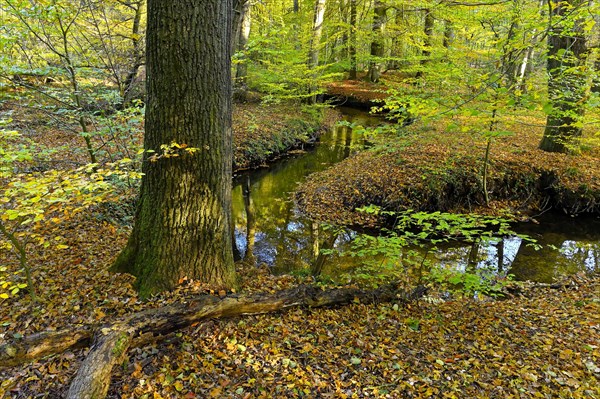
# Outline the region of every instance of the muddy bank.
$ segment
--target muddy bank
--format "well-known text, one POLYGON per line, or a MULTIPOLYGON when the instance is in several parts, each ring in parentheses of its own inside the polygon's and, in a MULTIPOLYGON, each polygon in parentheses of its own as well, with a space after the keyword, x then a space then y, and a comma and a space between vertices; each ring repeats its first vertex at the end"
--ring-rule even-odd
POLYGON ((486 142, 479 137, 465 134, 447 135, 429 131, 398 140, 358 154, 323 172, 313 175, 301 186, 296 197, 300 206, 311 218, 346 225, 373 225, 376 221, 355 209, 372 203, 388 210, 399 211, 409 209, 431 211, 497 213, 507 210, 513 213, 531 215, 553 208, 571 215, 586 213, 600 213, 600 164, 597 152, 574 156, 544 152, 536 148, 540 137, 536 132, 524 132, 494 141, 491 148, 487 185, 490 202, 486 207, 482 175, 486 142))

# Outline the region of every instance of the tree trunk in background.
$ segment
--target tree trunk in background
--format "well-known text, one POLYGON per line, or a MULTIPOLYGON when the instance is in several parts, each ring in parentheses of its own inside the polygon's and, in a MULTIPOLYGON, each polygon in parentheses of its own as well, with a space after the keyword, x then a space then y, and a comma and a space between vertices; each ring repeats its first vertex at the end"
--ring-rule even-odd
MULTIPOLYGON (((525 52, 523 54, 518 73, 517 82, 517 90, 522 94, 527 93, 527 88, 526 81, 528 77, 533 70, 532 65, 534 59, 536 42, 534 39, 537 35, 537 30, 533 29, 530 33, 531 40, 529 42, 525 52)), ((538 7, 540 15, 543 16, 544 14, 544 8, 545 0, 538 0, 538 7)))
POLYGON ((251 4, 250 0, 240 0, 241 4, 241 18, 238 42, 238 46, 235 51, 241 53, 242 55, 238 61, 236 68, 235 85, 236 91, 236 95, 239 99, 244 100, 246 99, 247 87, 247 74, 248 60, 246 55, 247 47, 251 29, 251 4))
POLYGON ((317 77, 316 69, 319 63, 319 51, 326 5, 326 0, 316 0, 314 11, 314 14, 308 61, 309 70, 313 70, 313 81, 310 85, 309 90, 310 100, 311 104, 316 102, 316 95, 312 94, 316 91, 316 85, 315 81, 317 77))
POLYGON ((241 29, 242 13, 242 9, 243 3, 250 0, 232 0, 232 17, 231 40, 231 53, 235 54, 239 46, 238 42, 240 35, 241 29))
POLYGON ((386 14, 386 8, 384 2, 381 0, 374 0, 374 11, 372 29, 373 38, 371 44, 371 52, 370 50, 371 59, 369 63, 368 80, 374 83, 378 82, 381 74, 381 59, 384 54, 383 35, 383 31, 386 14))
POLYGON ((551 152, 559 152, 564 153, 577 152, 579 138, 582 133, 581 121, 583 117, 585 99, 587 95, 585 61, 587 54, 586 40, 582 28, 583 21, 576 8, 588 2, 581 0, 571 0, 567 1, 551 0, 549 4, 551 16, 550 21, 551 26, 548 36, 547 70, 548 74, 548 93, 549 101, 552 106, 552 111, 548 114, 543 138, 540 144, 540 149, 551 152))
POLYGON ((400 27, 404 25, 405 16, 404 7, 404 3, 395 10, 394 27, 394 31, 391 45, 390 54, 392 58, 388 64, 387 68, 391 70, 395 70, 400 69, 400 61, 399 59, 402 54, 401 48, 402 44, 402 36, 405 32, 400 27))
POLYGON ((590 41, 589 46, 593 53, 589 55, 593 58, 593 69, 591 79, 591 93, 600 93, 600 5, 598 1, 590 1, 591 4, 590 7, 593 6, 592 14, 594 15, 594 19, 595 23, 593 27, 593 33, 590 41))
POLYGON ((206 0, 200 8, 193 2, 178 0, 168 1, 148 0, 147 57, 147 100, 144 148, 156 153, 145 153, 141 188, 133 231, 126 246, 113 267, 114 271, 128 272, 137 277, 136 285, 142 297, 173 288, 185 278, 203 281, 216 287, 229 288, 236 285, 232 251, 231 198, 232 151, 231 144, 231 75, 230 68, 231 0, 206 0), (176 157, 160 157, 162 145, 174 142, 198 149, 194 154, 175 148, 176 157))
POLYGON ((421 68, 416 72, 416 77, 419 78, 423 76, 423 68, 430 60, 429 58, 431 55, 432 38, 435 20, 432 12, 429 8, 424 10, 425 15, 424 20, 424 31, 423 29, 424 37, 422 55, 421 62, 420 60, 421 68))
MULTIPOLYGON (((343 61, 349 59, 349 34, 348 29, 341 28, 341 32, 342 31, 341 35, 338 35, 338 39, 336 39, 334 50, 334 61, 337 62, 343 61), (335 56, 337 52, 337 59, 335 56)), ((349 19, 348 0, 340 0, 339 5, 340 19, 343 25, 349 24, 349 19)))
POLYGON ((515 42, 519 40, 520 23, 520 19, 523 12, 521 0, 513 0, 513 7, 510 25, 503 44, 502 49, 501 68, 502 78, 504 85, 510 92, 514 92, 517 86, 518 80, 519 60, 522 49, 518 49, 515 42))
POLYGON ((449 48, 453 41, 455 36, 454 31, 451 20, 444 20, 444 24, 443 43, 443 47, 447 49, 449 48))
POLYGON ((591 89, 591 92, 596 93, 600 93, 600 55, 596 55, 597 59, 595 62, 594 67, 595 78, 594 78, 591 89))
POLYGON ((131 35, 132 51, 132 55, 133 63, 124 81, 122 95, 123 106, 128 106, 131 102, 135 86, 135 78, 137 77, 139 69, 143 64, 144 54, 142 50, 141 27, 141 21, 145 0, 139 0, 127 5, 135 12, 134 16, 131 35))
POLYGON ((350 21, 349 44, 349 52, 350 64, 349 79, 353 80, 357 80, 357 67, 356 32, 357 27, 356 24, 357 11, 356 8, 356 0, 350 0, 350 21))

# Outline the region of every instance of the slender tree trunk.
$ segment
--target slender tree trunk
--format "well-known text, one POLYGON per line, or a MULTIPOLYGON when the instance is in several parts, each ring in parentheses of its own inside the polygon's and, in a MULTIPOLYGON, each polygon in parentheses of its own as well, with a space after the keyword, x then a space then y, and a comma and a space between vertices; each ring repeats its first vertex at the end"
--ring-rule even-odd
POLYGON ((404 9, 404 5, 399 5, 395 12, 395 16, 393 34, 390 52, 392 59, 388 64, 388 69, 392 70, 396 70, 400 68, 399 58, 402 52, 401 50, 402 42, 402 30, 400 27, 403 25, 405 17, 404 9))
POLYGON ((316 0, 315 5, 313 22, 308 61, 309 69, 313 70, 313 83, 311 83, 309 88, 310 102, 315 104, 316 100, 316 95, 312 94, 316 91, 316 85, 314 81, 317 77, 316 69, 319 63, 319 58, 320 42, 322 34, 325 10, 326 8, 326 0, 316 0))
POLYGON ((596 93, 600 93, 600 57, 598 54, 597 57, 598 58, 594 64, 594 70, 595 76, 592 83, 591 92, 596 93))
POLYGON ((123 91, 122 95, 123 99, 123 106, 129 105, 132 99, 132 95, 135 84, 135 79, 141 66, 143 65, 144 54, 142 50, 141 27, 141 21, 145 0, 139 0, 133 3, 129 6, 135 11, 131 34, 131 39, 133 64, 129 70, 123 84, 123 91))
POLYGON ((164 290, 170 290, 183 279, 195 279, 223 288, 234 287, 235 279, 231 240, 231 176, 232 170, 231 125, 230 18, 231 0, 206 0, 201 8, 192 2, 181 0, 164 1, 148 0, 147 67, 148 104, 146 108, 144 173, 134 227, 128 242, 112 269, 129 273, 137 277, 136 284, 142 297, 164 290), (161 146, 175 143, 197 150, 191 153, 183 149, 173 148, 174 156, 161 156, 161 146))
POLYGON ((251 4, 250 0, 242 0, 241 13, 241 26, 240 26, 237 52, 241 52, 242 56, 238 61, 236 69, 235 83, 236 89, 236 95, 244 101, 246 97, 247 87, 247 82, 246 80, 247 76, 248 60, 246 54, 248 41, 250 36, 251 26, 251 4))
POLYGON ((444 20, 444 26, 443 43, 442 43, 444 48, 448 49, 452 43, 455 35, 452 23, 450 20, 444 20))
MULTIPOLYGON (((338 36, 340 39, 336 39, 336 43, 333 50, 337 50, 337 58, 333 58, 335 62, 343 61, 349 59, 349 47, 348 43, 349 39, 348 29, 342 29, 342 34, 338 36)), ((339 0, 339 6, 340 18, 344 25, 349 24, 348 0, 339 0)), ((336 55, 334 51, 334 56, 336 55)))
POLYGON ((434 25, 435 20, 432 11, 429 9, 425 9, 424 12, 425 15, 424 20, 424 28, 423 32, 424 34, 423 49, 421 55, 421 62, 420 60, 421 68, 417 72, 416 77, 420 78, 424 75, 423 68, 430 60, 431 52, 432 40, 434 25))
MULTIPOLYGON (((533 61, 535 53, 535 46, 537 43, 531 41, 537 36, 537 31, 535 28, 530 35, 532 40, 530 40, 526 50, 523 55, 519 70, 516 84, 518 92, 522 93, 526 93, 527 89, 526 82, 527 78, 533 69, 531 65, 533 61)), ((543 17, 544 4, 546 0, 539 0, 538 5, 539 12, 543 17)))
POLYGON ((357 48, 356 50, 357 42, 356 34, 357 28, 357 17, 356 0, 350 0, 350 20, 349 43, 349 52, 350 64, 349 79, 353 80, 357 80, 357 48))
POLYGON ((381 73, 381 57, 382 59, 384 54, 383 33, 384 25, 386 14, 386 7, 383 0, 374 0, 374 11, 372 29, 373 38, 371 44, 371 49, 370 53, 371 57, 369 64, 368 81, 375 83, 379 81, 381 73))
POLYGON ((231 43, 231 53, 234 54, 238 51, 239 45, 238 41, 240 36, 242 20, 243 6, 245 2, 250 0, 232 0, 232 20, 231 43))
POLYGON ((587 54, 586 40, 582 30, 582 18, 578 14, 577 7, 583 7, 584 0, 571 0, 567 1, 549 0, 551 26, 548 37, 547 71, 548 75, 548 93, 549 101, 552 106, 552 111, 547 117, 546 126, 540 148, 545 151, 566 153, 578 151, 578 142, 582 132, 581 122, 584 112, 584 105, 587 94, 586 81, 585 61, 587 54))
MULTIPOLYGON (((315 255, 315 259, 312 265, 311 270, 311 274, 314 276, 321 276, 324 266, 326 262, 329 257, 329 255, 318 250, 315 255)), ((337 241, 338 234, 334 232, 330 232, 327 238, 323 241, 322 249, 328 250, 333 249, 336 239, 337 241)))
POLYGON ((505 86, 511 93, 517 88, 518 62, 519 55, 522 50, 515 48, 515 43, 517 35, 520 30, 520 20, 522 12, 522 0, 513 0, 513 7, 510 25, 502 48, 501 71, 503 75, 503 81, 505 82, 505 86))

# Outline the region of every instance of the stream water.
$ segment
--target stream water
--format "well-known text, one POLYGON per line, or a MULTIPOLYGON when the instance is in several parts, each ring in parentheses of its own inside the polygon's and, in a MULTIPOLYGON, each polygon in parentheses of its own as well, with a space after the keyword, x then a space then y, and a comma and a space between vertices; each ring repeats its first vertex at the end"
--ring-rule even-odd
MULTIPOLYGON (((326 235, 320 227, 301 214, 290 197, 298 185, 310 174, 325 169, 349 156, 353 152, 365 147, 364 137, 346 126, 337 126, 322 136, 319 143, 312 149, 298 152, 274 164, 270 168, 244 172, 234 177, 233 196, 233 217, 235 225, 235 240, 237 249, 244 260, 269 265, 274 273, 286 273, 309 269, 319 249, 318 244, 326 235)), ((518 280, 530 280, 550 283, 556 276, 584 271, 600 270, 600 216, 583 216, 576 218, 553 214, 539 218, 539 224, 524 224, 517 227, 517 231, 535 238, 544 248, 537 250, 525 245, 518 237, 511 237, 484 245, 474 246, 469 244, 446 246, 433 254, 432 261, 458 269, 472 267, 492 269, 500 273, 511 273, 518 280)), ((332 258, 324 265, 324 273, 334 277, 343 271, 356 266, 357 258, 332 258)), ((382 121, 363 112, 348 108, 342 108, 346 121, 365 126, 374 126, 382 121)), ((335 245, 341 245, 343 239, 339 238, 335 245)))

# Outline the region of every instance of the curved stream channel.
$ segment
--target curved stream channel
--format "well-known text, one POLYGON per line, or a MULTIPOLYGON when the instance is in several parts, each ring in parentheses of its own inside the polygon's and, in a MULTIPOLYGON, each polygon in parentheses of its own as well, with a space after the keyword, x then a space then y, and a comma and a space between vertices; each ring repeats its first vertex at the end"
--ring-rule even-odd
MULTIPOLYGON (((294 205, 291 196, 299 183, 312 173, 323 170, 342 160, 364 146, 364 137, 345 126, 339 126, 321 136, 320 142, 313 149, 295 154, 276 163, 269 168, 244 172, 235 176, 233 186, 233 218, 235 225, 235 240, 238 254, 247 261, 269 265, 274 273, 286 273, 310 269, 318 249, 318 242, 323 240, 326 235, 318 225, 302 215, 294 205)), ((433 261, 463 270, 469 267, 490 268, 499 273, 511 273, 518 280, 531 280, 541 282, 551 282, 556 276, 584 271, 600 270, 600 218, 596 216, 584 216, 576 218, 553 214, 538 219, 541 223, 517 226, 517 231, 535 238, 544 248, 537 251, 523 244, 520 238, 510 237, 498 242, 485 245, 458 244, 445 247, 434 254, 433 261)), ((339 258, 335 257, 325 263, 323 273, 333 278, 348 269, 356 266, 357 258, 339 258)), ((345 120, 364 126, 374 126, 382 121, 361 111, 342 107, 345 120)))

